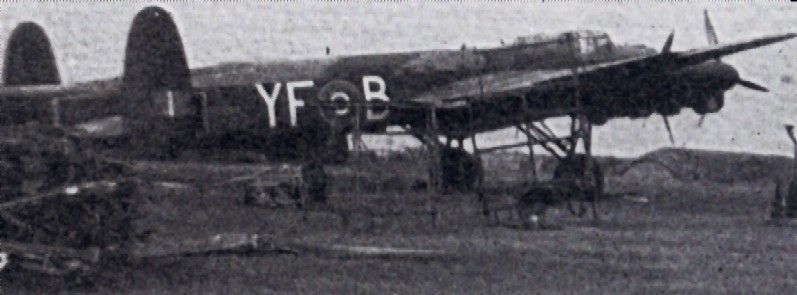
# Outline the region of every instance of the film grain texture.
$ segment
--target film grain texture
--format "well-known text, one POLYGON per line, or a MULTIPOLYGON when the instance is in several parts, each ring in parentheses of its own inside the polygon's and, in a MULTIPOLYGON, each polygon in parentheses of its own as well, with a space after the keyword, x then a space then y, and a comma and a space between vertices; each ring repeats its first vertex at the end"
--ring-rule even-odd
POLYGON ((797 288, 793 232, 797 222, 797 141, 794 136, 797 6, 788 2, 660 2, 642 3, 566 2, 197 2, 0 1, 0 294, 59 292, 96 293, 310 293, 530 294, 545 293, 790 293, 797 288))

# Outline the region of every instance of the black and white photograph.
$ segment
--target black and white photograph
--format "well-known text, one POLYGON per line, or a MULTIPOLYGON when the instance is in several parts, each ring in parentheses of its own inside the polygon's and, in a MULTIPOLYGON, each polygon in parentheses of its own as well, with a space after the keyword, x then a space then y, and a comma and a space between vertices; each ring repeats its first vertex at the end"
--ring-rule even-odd
POLYGON ((101 1, 0 1, 0 294, 751 294, 794 294, 797 290, 797 83, 797 3, 790 1, 101 1))

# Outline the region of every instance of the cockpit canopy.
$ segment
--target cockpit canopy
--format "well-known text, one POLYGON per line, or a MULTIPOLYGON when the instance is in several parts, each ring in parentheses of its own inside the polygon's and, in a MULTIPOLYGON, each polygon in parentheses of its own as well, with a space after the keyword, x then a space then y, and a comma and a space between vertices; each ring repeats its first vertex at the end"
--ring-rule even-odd
POLYGON ((602 31, 586 30, 578 30, 561 33, 556 35, 543 34, 538 34, 518 37, 513 45, 518 46, 557 46, 568 45, 583 56, 588 56, 595 53, 608 52, 613 49, 613 45, 608 34, 602 31))

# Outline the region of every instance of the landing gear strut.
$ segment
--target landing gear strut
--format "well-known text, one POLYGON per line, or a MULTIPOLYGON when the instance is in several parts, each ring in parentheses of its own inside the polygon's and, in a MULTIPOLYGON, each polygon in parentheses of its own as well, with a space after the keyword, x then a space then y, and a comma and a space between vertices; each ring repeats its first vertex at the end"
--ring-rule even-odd
POLYGON ((527 226, 530 218, 535 219, 534 223, 541 225, 544 220, 545 207, 564 202, 571 213, 579 218, 585 216, 588 210, 586 203, 590 203, 593 218, 596 222, 599 218, 596 203, 604 188, 603 172, 600 166, 593 158, 591 152, 591 124, 585 115, 572 116, 570 136, 561 138, 556 136, 550 128, 546 126, 544 122, 535 122, 527 124, 518 124, 517 128, 526 135, 532 164, 534 161, 533 144, 538 144, 545 149, 559 161, 551 181, 542 183, 534 178, 531 187, 518 199, 518 214, 527 226), (584 153, 582 154, 576 152, 577 145, 580 138, 583 143, 584 153), (530 211, 523 209, 530 206, 537 208, 531 216, 527 216, 530 211))

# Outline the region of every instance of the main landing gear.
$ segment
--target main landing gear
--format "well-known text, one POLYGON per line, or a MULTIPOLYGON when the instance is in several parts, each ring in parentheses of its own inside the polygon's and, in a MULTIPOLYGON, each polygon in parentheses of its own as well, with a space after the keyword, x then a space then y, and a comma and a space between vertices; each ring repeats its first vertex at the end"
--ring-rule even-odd
MULTIPOLYGON (((597 202, 604 189, 604 178, 602 169, 591 153, 591 146, 592 124, 585 115, 573 115, 571 119, 570 135, 566 137, 557 137, 550 128, 546 126, 544 122, 537 122, 516 126, 519 130, 525 134, 529 143, 536 143, 545 149, 558 160, 552 180, 542 182, 535 179, 525 193, 518 198, 518 214, 526 227, 534 225, 545 228, 545 217, 548 207, 564 202, 571 214, 580 218, 590 211, 595 222, 599 221, 597 202), (583 153, 577 153, 579 138, 583 145, 583 153), (525 206, 533 206, 539 208, 535 212, 531 210, 526 210, 525 206)), ((533 161, 533 152, 529 152, 531 156, 533 161)))
POLYGON ((414 133, 432 152, 430 175, 431 181, 439 181, 441 191, 462 190, 475 191, 481 201, 483 213, 498 223, 498 209, 492 208, 484 191, 484 178, 482 154, 502 149, 515 148, 524 146, 528 148, 531 171, 522 193, 516 197, 514 209, 525 227, 536 226, 545 228, 545 217, 549 208, 563 203, 574 216, 585 217, 590 210, 594 221, 600 220, 596 202, 604 191, 604 178, 602 169, 591 153, 591 124, 585 115, 572 115, 571 121, 570 135, 558 137, 543 121, 519 124, 515 127, 526 136, 526 142, 483 148, 476 146, 475 135, 470 138, 473 145, 473 154, 464 151, 462 139, 457 139, 459 146, 453 147, 452 140, 448 140, 444 143, 439 141, 435 129, 428 128, 422 133, 414 133), (539 145, 559 161, 552 179, 543 181, 539 179, 537 174, 534 149, 534 145, 539 145), (579 139, 583 144, 583 153, 577 152, 579 139))

